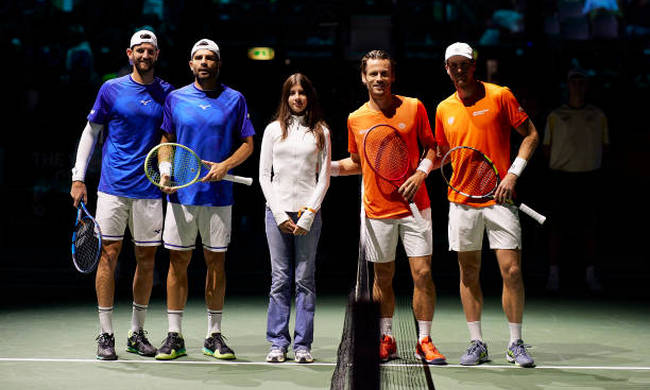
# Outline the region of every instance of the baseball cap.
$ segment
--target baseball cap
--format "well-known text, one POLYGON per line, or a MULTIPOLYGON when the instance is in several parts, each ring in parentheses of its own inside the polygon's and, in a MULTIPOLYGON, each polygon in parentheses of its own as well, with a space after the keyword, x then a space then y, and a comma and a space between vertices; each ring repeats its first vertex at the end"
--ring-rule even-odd
POLYGON ((156 35, 152 31, 143 29, 135 32, 131 38, 129 47, 132 48, 137 45, 145 43, 149 43, 153 45, 157 50, 158 48, 156 35))
POLYGON ((206 49, 214 52, 220 60, 220 51, 218 45, 213 41, 209 39, 202 39, 198 41, 197 41, 192 48, 190 58, 193 58, 194 54, 199 50, 206 49))
POLYGON ((468 44, 460 42, 456 42, 448 46, 445 52, 445 61, 447 61, 450 57, 455 56, 461 56, 474 60, 473 50, 468 44))

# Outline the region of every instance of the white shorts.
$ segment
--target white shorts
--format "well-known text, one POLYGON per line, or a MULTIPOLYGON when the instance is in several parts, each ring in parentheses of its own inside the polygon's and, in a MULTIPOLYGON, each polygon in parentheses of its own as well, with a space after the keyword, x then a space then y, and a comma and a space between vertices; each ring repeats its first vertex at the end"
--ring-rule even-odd
POLYGON ((518 209, 514 206, 497 205, 479 208, 449 202, 449 218, 448 229, 449 251, 477 251, 482 249, 483 232, 487 231, 489 242, 491 249, 522 249, 521 228, 518 215, 518 209))
POLYGON ((415 257, 428 256, 432 254, 432 246, 431 211, 429 208, 421 210, 421 214, 427 225, 424 231, 418 224, 413 216, 410 216, 398 219, 376 219, 366 218, 366 257, 368 261, 382 263, 391 262, 395 260, 398 237, 400 237, 404 246, 405 251, 408 257, 415 257))
POLYGON ((197 233, 201 236, 203 247, 209 251, 218 252, 225 252, 230 241, 231 229, 231 216, 232 206, 217 207, 209 206, 199 206, 185 205, 169 202, 167 208, 163 238, 165 248, 176 250, 194 250, 196 241, 197 233))
POLYGON ((96 215, 96 220, 101 229, 103 239, 109 241, 122 241, 127 224, 133 237, 133 241, 136 246, 157 246, 161 244, 163 213, 163 199, 135 199, 98 192, 96 215))

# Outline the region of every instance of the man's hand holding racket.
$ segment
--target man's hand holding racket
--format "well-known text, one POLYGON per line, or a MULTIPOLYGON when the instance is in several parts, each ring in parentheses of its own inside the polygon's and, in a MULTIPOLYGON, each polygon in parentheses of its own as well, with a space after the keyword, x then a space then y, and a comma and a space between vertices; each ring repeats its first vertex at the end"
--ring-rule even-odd
POLYGON ((199 181, 203 182, 220 181, 224 179, 229 169, 226 164, 222 163, 218 163, 205 160, 202 160, 202 163, 207 167, 209 167, 209 172, 199 181))
POLYGON ((501 204, 512 203, 512 200, 517 180, 517 176, 511 173, 508 173, 499 184, 494 194, 494 198, 497 202, 501 204))
POLYGON ((414 174, 409 177, 398 189, 399 194, 407 201, 411 201, 415 195, 426 178, 426 174, 422 171, 416 170, 414 174))
POLYGON ((73 200, 73 205, 75 208, 79 208, 79 203, 82 202, 87 203, 87 191, 85 183, 81 181, 73 181, 72 184, 70 194, 73 200))

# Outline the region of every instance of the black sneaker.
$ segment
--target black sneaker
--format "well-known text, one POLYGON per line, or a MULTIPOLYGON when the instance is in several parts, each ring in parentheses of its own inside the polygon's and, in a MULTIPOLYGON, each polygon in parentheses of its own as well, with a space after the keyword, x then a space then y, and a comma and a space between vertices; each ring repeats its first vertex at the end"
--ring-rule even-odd
POLYGON ((140 331, 132 332, 134 331, 129 331, 126 350, 127 352, 136 353, 142 356, 152 357, 155 356, 157 351, 156 348, 151 345, 146 336, 147 332, 141 329, 140 331))
POLYGON ((96 358, 100 360, 117 360, 117 356, 115 350, 115 343, 114 334, 102 333, 96 339, 98 343, 97 352, 96 358))
POLYGON ((174 332, 169 332, 168 335, 164 341, 162 346, 158 350, 155 359, 160 360, 169 360, 178 358, 178 357, 187 355, 184 343, 184 340, 181 334, 174 332))
POLYGON ((204 346, 202 350, 205 355, 212 356, 221 359, 231 360, 236 358, 233 350, 227 346, 221 333, 212 333, 211 336, 205 339, 204 346))

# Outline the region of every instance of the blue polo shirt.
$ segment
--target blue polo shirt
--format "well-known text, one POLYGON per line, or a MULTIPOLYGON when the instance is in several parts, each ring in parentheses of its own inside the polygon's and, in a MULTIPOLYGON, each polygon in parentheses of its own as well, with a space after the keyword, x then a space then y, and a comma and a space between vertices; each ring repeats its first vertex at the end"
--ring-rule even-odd
POLYGON ((135 82, 129 74, 119 78, 106 81, 100 89, 92 109, 87 117, 88 121, 104 125, 105 141, 102 150, 102 166, 98 190, 112 195, 140 199, 153 199, 162 197, 161 191, 146 178, 143 167, 145 157, 149 151, 160 142, 161 133, 160 128, 163 117, 163 107, 166 97, 173 89, 170 84, 158 78, 154 79, 153 83, 145 85, 135 82))
MULTIPOLYGON (((193 83, 170 93, 165 101, 162 130, 176 137, 176 142, 192 149, 201 159, 216 162, 221 162, 226 159, 241 145, 242 139, 255 134, 248 112, 246 101, 241 93, 221 84, 216 91, 201 91, 193 83)), ((233 205, 232 182, 223 180, 216 182, 197 183, 179 190, 168 197, 170 202, 186 205, 215 206, 233 205)))

